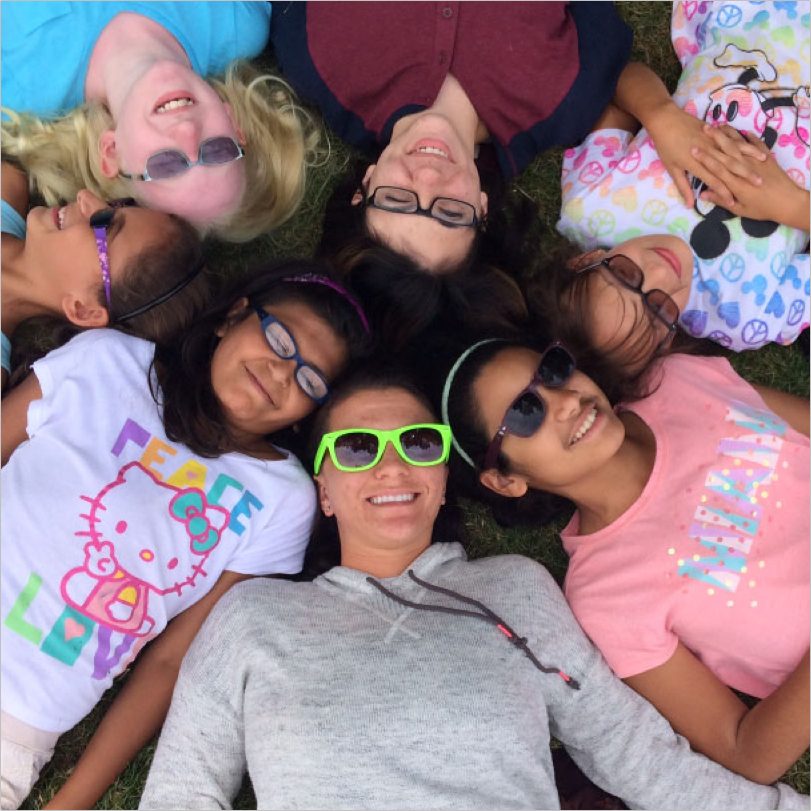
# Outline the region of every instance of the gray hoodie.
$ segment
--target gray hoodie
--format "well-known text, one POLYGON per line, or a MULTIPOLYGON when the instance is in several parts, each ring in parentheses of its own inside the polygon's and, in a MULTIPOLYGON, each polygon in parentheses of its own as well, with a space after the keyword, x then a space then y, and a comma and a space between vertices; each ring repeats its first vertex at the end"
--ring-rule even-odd
POLYGON ((808 799, 785 786, 758 786, 693 752, 652 706, 616 678, 577 625, 556 583, 544 568, 529 559, 511 555, 469 561, 458 544, 433 544, 400 576, 377 581, 360 571, 337 566, 310 584, 258 579, 237 585, 218 603, 186 656, 141 802, 141 809, 229 807, 247 769, 261 808, 354 809, 532 809, 559 808, 549 747, 550 733, 559 739, 589 778, 633 808, 809 808, 808 799), (453 590, 441 594, 429 586, 453 590))

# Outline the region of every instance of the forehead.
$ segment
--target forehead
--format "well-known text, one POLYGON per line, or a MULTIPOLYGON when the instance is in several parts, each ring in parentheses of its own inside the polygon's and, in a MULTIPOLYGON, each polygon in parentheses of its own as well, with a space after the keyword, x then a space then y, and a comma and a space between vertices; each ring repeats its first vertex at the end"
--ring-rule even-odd
POLYGON ((435 416, 413 395, 401 388, 387 388, 385 389, 370 389, 357 392, 351 395, 336 406, 331 413, 327 430, 331 431, 355 427, 366 427, 386 430, 400 427, 404 425, 435 421, 435 416))
POLYGON ((457 266, 465 259, 473 244, 475 237, 475 229, 466 227, 462 228, 448 228, 432 218, 411 214, 388 212, 369 207, 366 212, 366 221, 371 235, 393 250, 408 256, 421 266, 429 269, 436 273, 446 272, 457 266))

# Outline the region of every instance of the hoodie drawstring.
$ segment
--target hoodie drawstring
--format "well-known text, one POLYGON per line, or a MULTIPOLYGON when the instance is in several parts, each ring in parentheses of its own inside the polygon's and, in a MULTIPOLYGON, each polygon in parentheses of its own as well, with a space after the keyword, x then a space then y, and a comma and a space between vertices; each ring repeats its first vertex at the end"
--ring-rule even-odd
POLYGON ((419 578, 412 569, 407 571, 409 577, 417 584, 428 590, 436 592, 476 607, 478 611, 425 603, 418 603, 404 598, 396 594, 371 577, 365 579, 387 597, 404 606, 420 610, 452 614, 477 618, 494 626, 516 647, 523 652, 536 668, 545 673, 556 674, 572 689, 579 690, 580 686, 578 681, 557 667, 546 667, 537 658, 527 644, 526 638, 519 636, 507 623, 481 602, 445 588, 431 584, 419 578))

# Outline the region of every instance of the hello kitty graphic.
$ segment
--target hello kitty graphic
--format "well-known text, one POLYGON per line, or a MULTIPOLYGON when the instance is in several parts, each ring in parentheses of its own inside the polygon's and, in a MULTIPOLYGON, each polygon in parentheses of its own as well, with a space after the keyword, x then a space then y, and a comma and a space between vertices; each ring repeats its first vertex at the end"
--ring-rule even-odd
POLYGON ((96 497, 82 496, 90 505, 89 511, 81 516, 88 521, 88 530, 75 533, 90 539, 84 546, 84 563, 68 572, 61 581, 61 594, 66 603, 86 616, 115 631, 140 636, 150 633, 156 622, 149 614, 149 592, 162 595, 181 592, 194 586, 197 578, 206 575, 203 565, 211 551, 218 543, 230 517, 229 511, 219 506, 208 504, 204 492, 195 488, 179 488, 161 481, 137 461, 121 467, 116 479, 101 490, 96 497), (161 503, 166 512, 166 530, 159 537, 143 523, 143 515, 161 503))

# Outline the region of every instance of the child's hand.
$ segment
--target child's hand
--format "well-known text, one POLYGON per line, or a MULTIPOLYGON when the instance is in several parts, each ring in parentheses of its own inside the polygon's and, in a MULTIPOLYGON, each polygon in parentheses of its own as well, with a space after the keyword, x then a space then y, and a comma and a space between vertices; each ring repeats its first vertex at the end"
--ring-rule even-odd
MULTIPOLYGON (((733 195, 724 179, 712 166, 697 159, 696 150, 701 154, 715 157, 721 168, 720 157, 728 157, 717 144, 711 129, 705 130, 705 124, 679 108, 676 104, 670 101, 659 106, 653 114, 646 117, 645 124, 658 152, 659 156, 687 206, 692 207, 694 200, 688 174, 700 178, 716 196, 727 209, 734 203, 733 195)), ((756 183, 759 177, 754 168, 756 161, 744 164, 740 161, 744 157, 739 148, 736 152, 740 170, 748 181, 756 183)))
POLYGON ((702 192, 701 199, 724 207, 737 216, 758 220, 769 220, 789 225, 804 230, 808 230, 808 192, 799 188, 780 166, 760 139, 748 134, 744 136, 731 128, 725 127, 713 132, 713 138, 721 147, 721 153, 710 155, 698 148, 693 149, 695 158, 710 171, 719 176, 735 197, 731 204, 712 191, 702 192), (759 181, 754 184, 744 177, 747 172, 758 172, 759 181), (733 154, 730 145, 737 147, 733 154))

